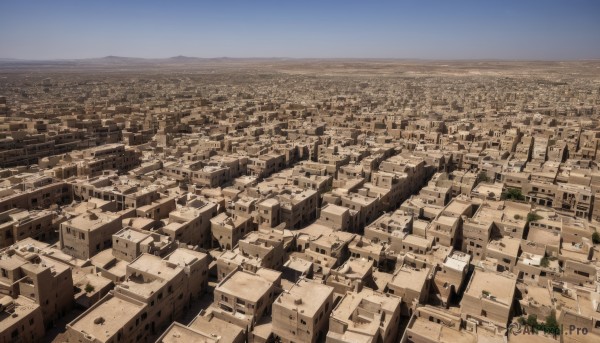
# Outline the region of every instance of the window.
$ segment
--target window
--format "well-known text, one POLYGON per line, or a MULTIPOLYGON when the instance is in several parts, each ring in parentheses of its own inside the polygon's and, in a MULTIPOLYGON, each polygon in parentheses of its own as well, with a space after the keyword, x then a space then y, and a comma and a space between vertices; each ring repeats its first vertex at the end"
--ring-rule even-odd
POLYGON ((575 270, 574 273, 585 277, 589 278, 590 274, 586 272, 575 270))

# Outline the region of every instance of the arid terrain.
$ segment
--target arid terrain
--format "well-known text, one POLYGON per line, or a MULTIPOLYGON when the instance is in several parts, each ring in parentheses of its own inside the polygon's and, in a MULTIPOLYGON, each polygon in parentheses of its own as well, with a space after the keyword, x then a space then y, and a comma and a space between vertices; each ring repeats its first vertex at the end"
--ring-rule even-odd
POLYGON ((203 59, 181 56, 165 59, 145 59, 110 56, 96 59, 39 61, 0 59, 0 342, 386 342, 518 342, 535 338, 536 342, 555 343, 565 338, 565 327, 574 342, 595 342, 600 338, 599 290, 600 270, 600 61, 446 61, 363 59, 203 59))

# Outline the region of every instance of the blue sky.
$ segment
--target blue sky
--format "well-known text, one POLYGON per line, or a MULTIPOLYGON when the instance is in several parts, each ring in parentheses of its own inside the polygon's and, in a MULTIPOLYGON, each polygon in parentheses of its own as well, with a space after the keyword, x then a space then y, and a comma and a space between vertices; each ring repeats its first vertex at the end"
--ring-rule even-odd
POLYGON ((159 58, 180 55, 205 57, 380 58, 465 59, 493 58, 498 59, 600 59, 600 1, 576 0, 555 1, 551 0, 490 1, 486 0, 356 1, 351 0, 239 1, 148 1, 126 0, 117 1, 1 0, 0 5, 0 58, 52 59, 59 58, 90 58, 110 55, 159 58))

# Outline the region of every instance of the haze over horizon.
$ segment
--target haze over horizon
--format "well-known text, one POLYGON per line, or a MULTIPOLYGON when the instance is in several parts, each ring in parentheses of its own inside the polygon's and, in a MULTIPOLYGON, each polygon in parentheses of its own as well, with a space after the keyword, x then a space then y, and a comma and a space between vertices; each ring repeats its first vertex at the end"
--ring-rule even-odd
POLYGON ((0 58, 28 59, 33 60, 97 58, 105 56, 148 58, 167 58, 177 56, 208 58, 351 58, 457 60, 491 59, 496 60, 587 60, 600 58, 600 2, 587 0, 573 1, 467 1, 455 2, 441 1, 397 2, 385 1, 374 4, 355 1, 341 1, 289 3, 270 1, 251 2, 235 1, 214 2, 110 1, 93 3, 62 0, 49 2, 35 1, 26 2, 4 1, 0 15, 0 58))

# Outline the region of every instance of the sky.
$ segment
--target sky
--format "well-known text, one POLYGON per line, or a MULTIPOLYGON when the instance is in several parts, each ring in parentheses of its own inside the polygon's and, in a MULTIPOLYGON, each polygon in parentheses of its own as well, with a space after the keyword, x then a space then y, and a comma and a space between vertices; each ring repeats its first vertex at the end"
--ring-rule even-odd
POLYGON ((232 1, 226 0, 198 1, 78 0, 0 0, 0 58, 54 59, 96 58, 110 55, 132 57, 163 58, 181 55, 199 57, 374 58, 437 59, 575 60, 600 58, 600 0, 476 0, 415 0, 411 1, 297 0, 262 1, 258 0, 232 1))

